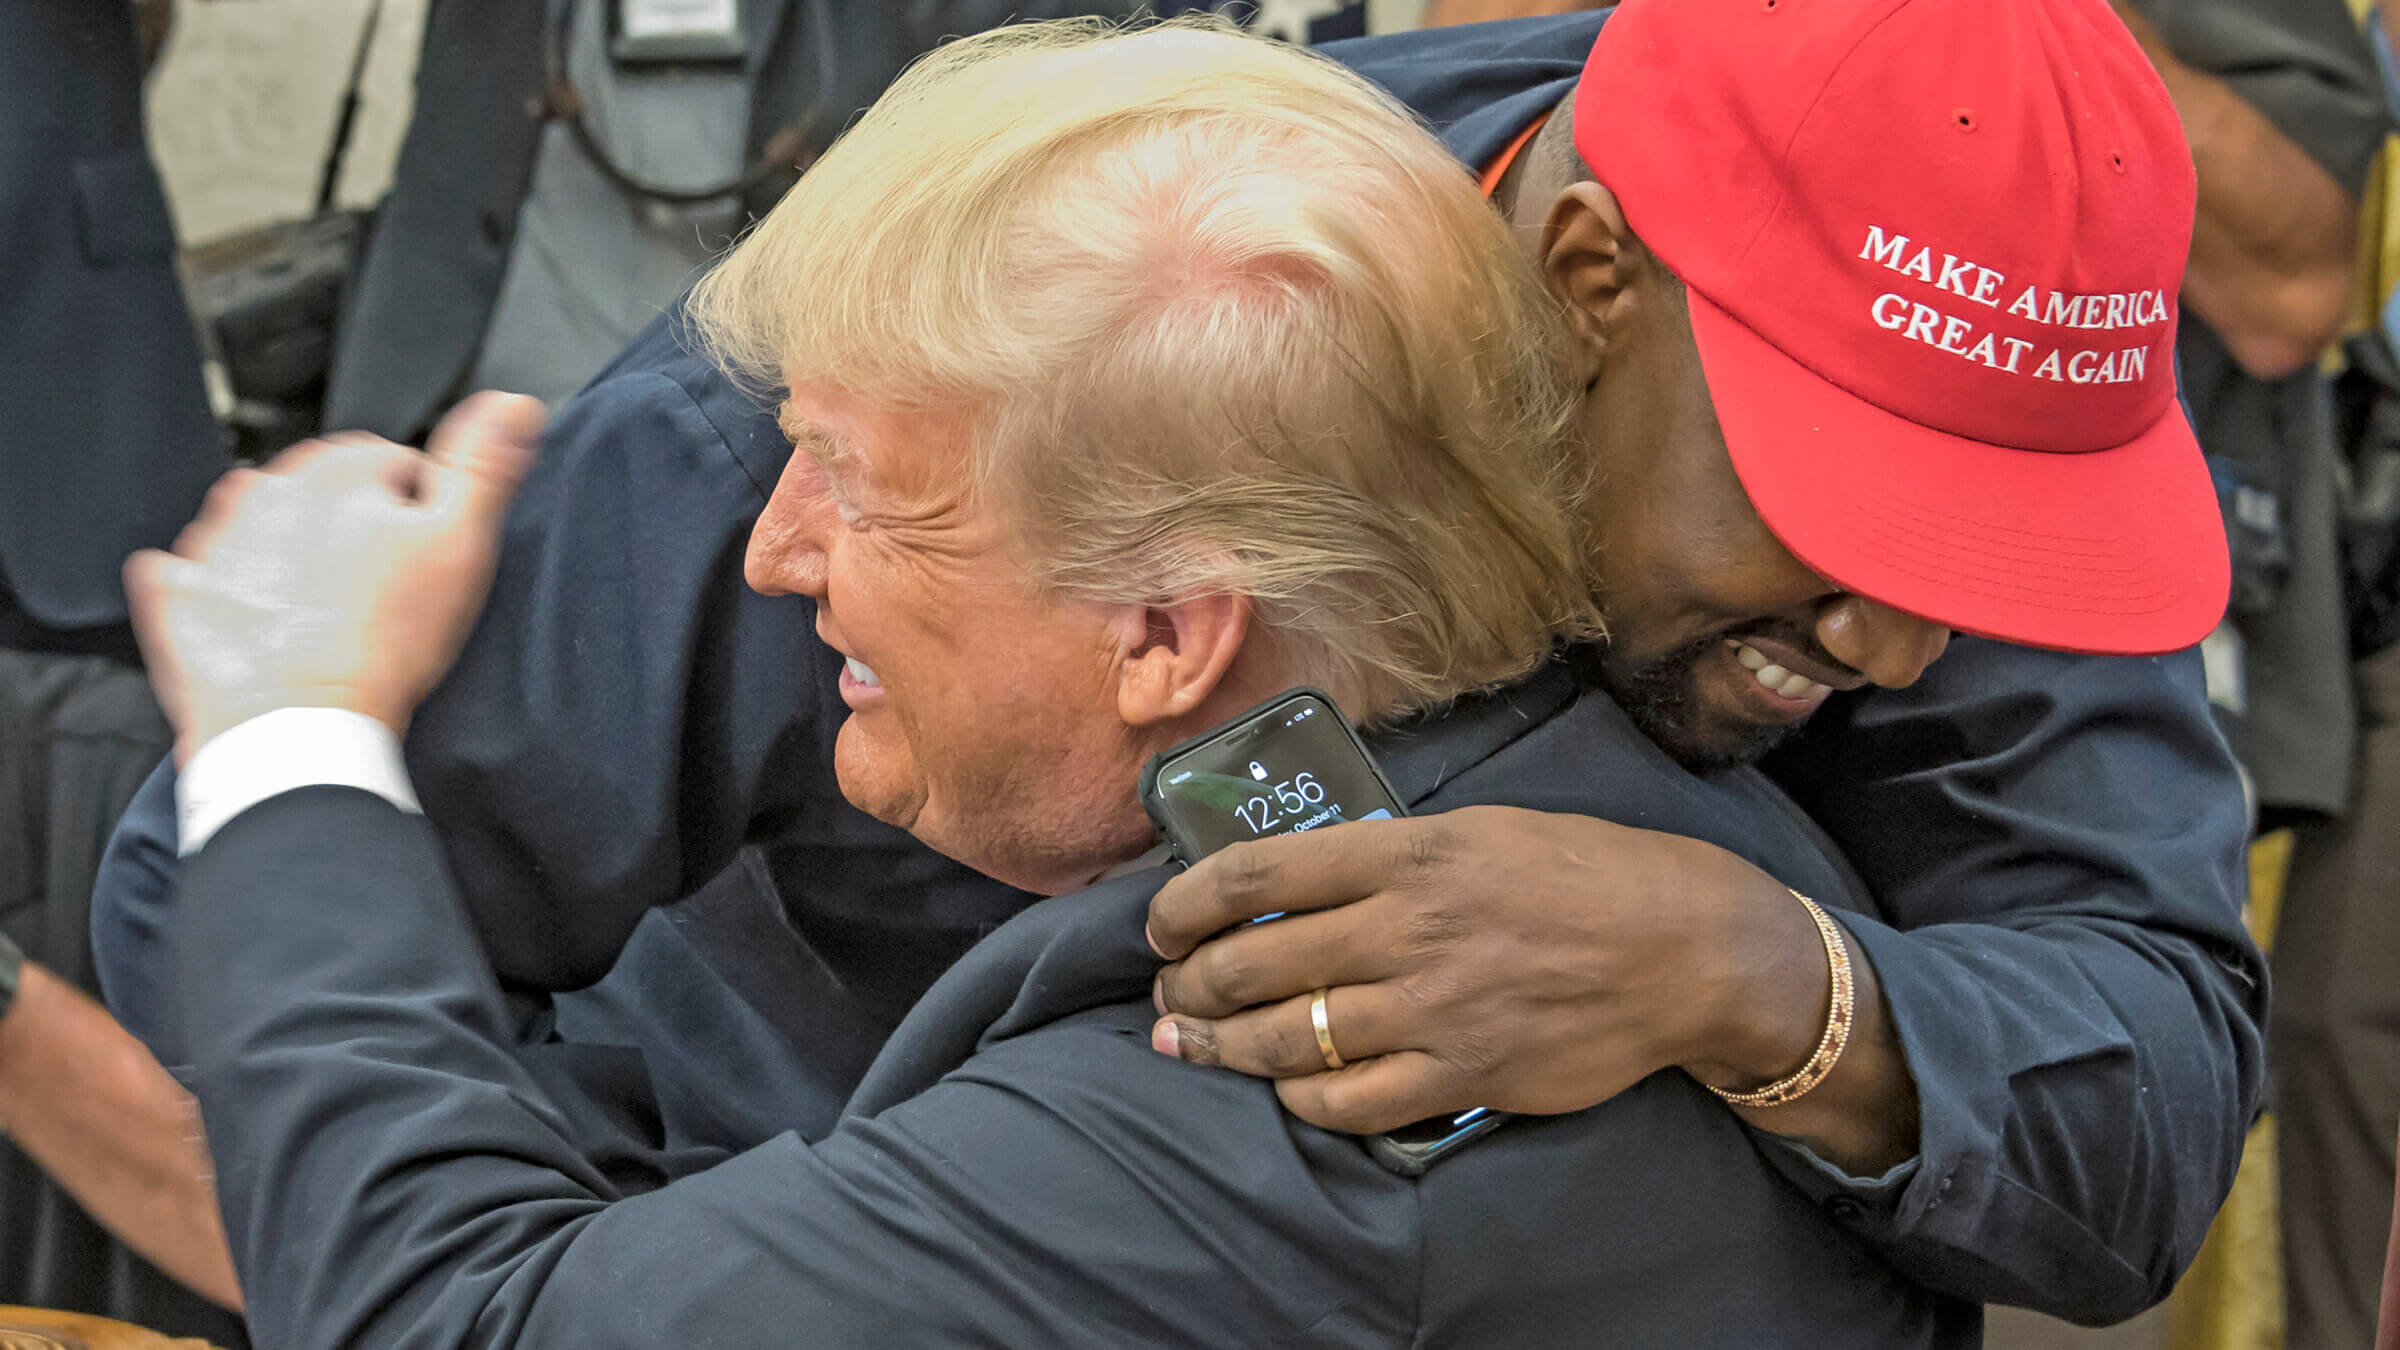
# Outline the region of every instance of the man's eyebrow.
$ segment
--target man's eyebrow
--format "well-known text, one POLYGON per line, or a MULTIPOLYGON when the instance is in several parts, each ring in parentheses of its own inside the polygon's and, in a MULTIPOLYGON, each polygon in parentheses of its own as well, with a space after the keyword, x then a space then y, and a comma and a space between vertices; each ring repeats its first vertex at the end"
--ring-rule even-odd
POLYGON ((822 427, 799 416, 791 404, 787 401, 777 412, 776 419, 779 427, 799 452, 808 454, 821 465, 829 469, 837 467, 854 468, 861 459, 854 445, 822 427))

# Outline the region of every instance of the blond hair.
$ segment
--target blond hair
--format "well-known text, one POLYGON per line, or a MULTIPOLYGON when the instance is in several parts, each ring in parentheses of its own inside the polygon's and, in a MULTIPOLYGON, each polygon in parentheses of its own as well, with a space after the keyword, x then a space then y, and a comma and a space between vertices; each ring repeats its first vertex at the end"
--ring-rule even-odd
POLYGON ((1359 717, 1396 714, 1526 673, 1558 640, 1595 634, 1599 622, 1581 576, 1576 501, 1590 462, 1576 439, 1561 316, 1461 167, 1392 99, 1329 61, 1203 21, 1118 29, 1091 20, 1012 26, 946 45, 908 70, 695 292, 689 307, 705 346, 731 375, 761 391, 820 384, 890 408, 972 410, 974 490, 1008 519, 1038 580, 1062 594, 1113 603, 1164 604, 1207 592, 1245 595, 1301 676, 1342 694, 1359 717))

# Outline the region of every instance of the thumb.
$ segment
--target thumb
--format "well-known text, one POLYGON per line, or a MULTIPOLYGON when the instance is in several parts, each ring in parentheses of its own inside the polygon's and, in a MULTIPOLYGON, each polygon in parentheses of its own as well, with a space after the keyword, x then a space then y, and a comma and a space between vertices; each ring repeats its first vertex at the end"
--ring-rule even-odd
POLYGON ((155 629, 163 620, 163 613, 178 585, 196 564, 161 550, 145 548, 130 555, 123 566, 122 577, 131 616, 137 628, 147 626, 155 629))
POLYGON ((544 405, 537 399, 487 391, 469 397, 444 417, 428 441, 429 461, 419 487, 421 501, 432 511, 451 516, 473 516, 495 525, 532 464, 535 444, 547 419, 544 405))
POLYGON ((179 734, 184 730, 186 721, 179 653, 171 637, 168 611, 174 606, 187 578, 197 565, 162 551, 145 549, 132 554, 123 567, 123 580, 128 600, 131 624, 150 684, 161 707, 179 734))

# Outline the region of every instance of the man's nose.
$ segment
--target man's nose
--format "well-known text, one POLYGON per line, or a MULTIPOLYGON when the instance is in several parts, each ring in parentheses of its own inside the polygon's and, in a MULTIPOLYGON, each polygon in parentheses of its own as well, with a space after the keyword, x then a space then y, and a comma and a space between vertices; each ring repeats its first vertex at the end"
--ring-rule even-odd
POLYGON ((1855 595, 1840 595, 1827 602, 1820 611, 1815 636, 1825 652, 1877 685, 1897 689, 1913 684, 1945 649, 1951 634, 1946 627, 1855 595))
POLYGON ((766 595, 801 594, 820 599, 826 587, 827 561, 821 536, 822 518, 829 511, 821 470, 804 455, 794 455, 751 533, 744 557, 745 580, 752 589, 766 595))

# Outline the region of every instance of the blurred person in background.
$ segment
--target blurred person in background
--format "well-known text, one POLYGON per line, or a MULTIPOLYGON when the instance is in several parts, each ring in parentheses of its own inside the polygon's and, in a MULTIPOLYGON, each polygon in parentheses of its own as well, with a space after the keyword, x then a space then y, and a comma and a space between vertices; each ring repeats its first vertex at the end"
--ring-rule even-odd
MULTIPOLYGON (((2334 431, 2325 432, 2318 407, 2287 395, 2281 424, 2285 453, 2273 463, 2292 541, 2287 594, 2307 608, 2303 617, 2236 613, 2236 625, 2250 641, 2251 706, 2274 708, 2273 678, 2303 679, 2326 692, 2278 729, 2314 735, 2322 791, 2298 808, 2260 783, 2266 825, 2296 826, 2275 929, 2274 1099, 2286 1340, 2292 1350, 2366 1345, 2374 1334, 2400 1123, 2400 795, 2400 481, 2400 370, 2391 353, 2400 327, 2400 213, 2395 212, 2393 155, 2370 182, 2354 141, 2368 121, 2358 83, 2379 86, 2389 114, 2400 118, 2400 72, 2391 60, 2392 7, 2367 15, 2374 59, 2316 5, 2278 10, 2287 35, 2257 48, 2288 67, 2281 89, 2257 104, 2353 196, 2367 182, 2366 239, 2358 309, 2380 325, 2343 342, 2334 431), (2356 127, 2332 154, 2332 128, 2356 127), (2291 633, 2305 616, 2307 645, 2291 633), (2281 659, 2264 668, 2263 646, 2281 659)), ((2262 187, 2257 209, 2305 219, 2262 187)), ((2326 280, 2306 289, 2322 332, 2326 280)), ((2316 381, 2313 369, 2279 382, 2316 381)))
POLYGON ((0 649, 58 654, 100 654, 135 663, 118 569, 128 551, 169 539, 225 465, 201 381, 198 344, 174 269, 175 233, 165 197, 145 143, 134 11, 124 0, 32 0, 15 8, 0 41, 0 81, 9 92, 0 116, 0 222, 11 245, 0 267, 0 530, 0 649))
MULTIPOLYGON (((23 0, 0 28, 0 412, 0 1133, 0 1300, 99 1312, 239 1346, 241 1325, 118 1246, 90 1216, 141 1212, 145 1250, 176 1274, 228 1298, 214 1208, 189 1194, 189 1138, 198 1126, 160 1069, 81 991, 96 991, 85 917, 101 844, 168 733, 139 671, 119 574, 126 553, 170 541, 226 464, 203 388, 198 340, 175 272, 175 226, 145 142, 142 101, 144 48, 126 0, 23 0), (36 1163, 78 1173, 71 1190, 50 1183, 36 1163)), ((164 10, 149 6, 143 27, 154 54, 164 10)))
POLYGON ((507 388, 559 404, 589 380, 735 240, 907 62, 944 40, 1015 20, 1220 9, 1271 36, 1311 42, 1364 33, 1363 5, 1287 0, 1254 5, 1211 0, 931 0, 851 5, 834 0, 723 0, 699 5, 623 0, 432 0, 418 69, 416 111, 336 336, 323 423, 414 441, 468 388, 507 388))
MULTIPOLYGON (((2372 1340, 2400 1075, 2389 1019, 2398 1013, 2400 838, 2390 823, 2400 782, 2372 730, 2400 710, 2385 661, 2354 667, 2342 519, 2344 454, 2322 358, 2345 327, 2358 273, 2361 192, 2392 124, 2366 37, 2342 0, 2119 0, 2119 9, 2164 79, 2190 138, 2201 190, 2177 350, 2185 395, 2224 496, 2237 573, 2228 619, 2207 642, 2211 694, 2249 779, 2259 834, 2298 826, 2288 877, 2267 868, 2258 897, 2272 923, 2275 994, 2269 1026, 2284 1343, 2294 1350, 2344 1350, 2372 1340)), ((2224 1306, 2225 1291, 2198 1291, 2188 1325, 2225 1327, 2275 1312, 2224 1306)), ((2224 1259, 2248 1264, 2253 1257, 2234 1228, 2224 1259)))

